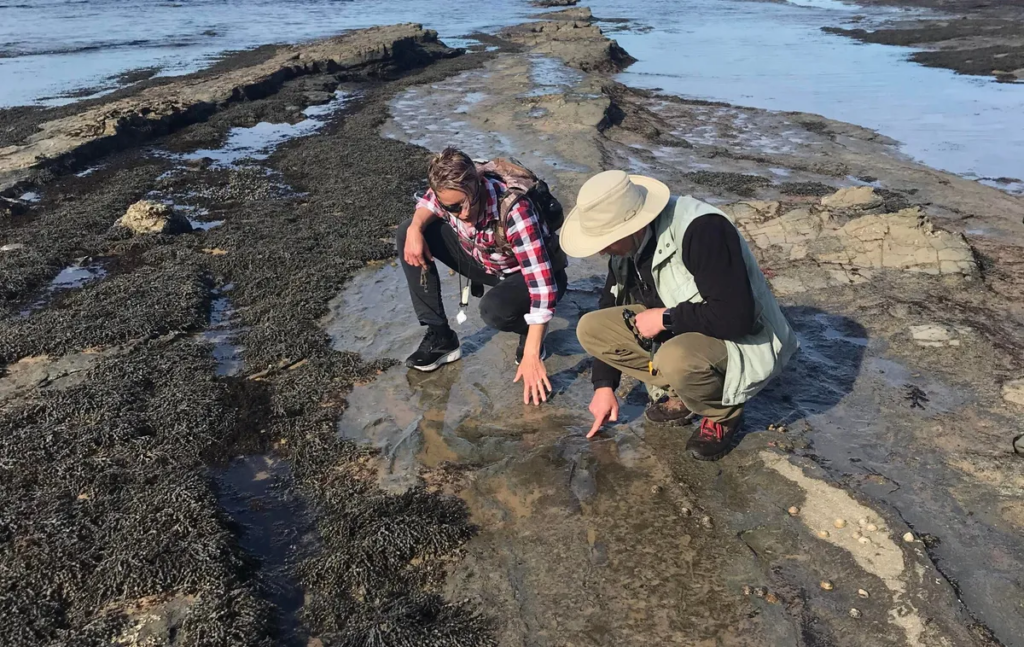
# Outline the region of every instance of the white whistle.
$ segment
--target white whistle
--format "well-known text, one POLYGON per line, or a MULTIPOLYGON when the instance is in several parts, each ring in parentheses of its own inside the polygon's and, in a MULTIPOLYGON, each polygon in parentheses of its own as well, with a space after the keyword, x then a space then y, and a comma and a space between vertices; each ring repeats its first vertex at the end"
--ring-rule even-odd
POLYGON ((470 286, 468 285, 462 288, 460 304, 460 309, 456 317, 457 324, 463 324, 468 318, 465 312, 465 308, 469 305, 470 290, 470 286))

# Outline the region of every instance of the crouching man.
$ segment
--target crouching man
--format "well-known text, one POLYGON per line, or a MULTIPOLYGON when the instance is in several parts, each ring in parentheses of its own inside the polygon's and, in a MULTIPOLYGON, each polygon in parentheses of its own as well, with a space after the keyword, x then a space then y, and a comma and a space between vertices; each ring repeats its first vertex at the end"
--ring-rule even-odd
POLYGON ((609 170, 592 177, 581 188, 575 209, 569 214, 561 233, 561 246, 570 257, 585 257, 599 253, 610 255, 609 274, 597 309, 580 319, 577 330, 580 343, 594 358, 592 376, 595 392, 589 409, 595 418, 587 438, 592 437, 606 421, 618 419, 618 403, 615 393, 622 372, 645 382, 652 393, 664 392, 668 398, 652 402, 644 415, 651 423, 682 424, 699 415, 704 418, 687 443, 687 448, 697 460, 718 460, 730 450, 743 414, 743 404, 778 374, 798 347, 796 336, 785 318, 753 256, 733 223, 721 210, 688 196, 672 197, 667 186, 656 179, 609 170))
POLYGON ((468 155, 454 148, 447 148, 431 160, 428 171, 429 190, 418 202, 412 219, 397 228, 397 246, 417 318, 428 329, 418 350, 407 359, 408 367, 428 372, 461 358, 460 340, 450 326, 442 302, 436 258, 470 282, 491 287, 480 301, 480 316, 489 327, 519 335, 516 381, 524 381, 524 402, 545 402, 551 387, 543 361, 547 355, 543 341, 548 323, 552 318, 556 303, 566 290, 565 258, 558 246, 554 217, 561 224, 561 206, 551 197, 545 185, 526 169, 506 160, 495 160, 479 167, 468 155))

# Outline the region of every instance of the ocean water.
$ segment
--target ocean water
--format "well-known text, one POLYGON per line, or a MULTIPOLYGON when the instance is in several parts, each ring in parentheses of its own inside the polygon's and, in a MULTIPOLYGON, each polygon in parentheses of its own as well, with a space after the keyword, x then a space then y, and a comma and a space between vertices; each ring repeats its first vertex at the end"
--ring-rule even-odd
MULTIPOLYGON (((639 61, 618 77, 633 87, 658 88, 676 94, 776 110, 809 112, 871 128, 900 142, 903 153, 934 167, 973 178, 1024 177, 1024 84, 1000 84, 988 78, 958 75, 949 70, 923 67, 907 60, 914 49, 863 43, 820 31, 821 25, 863 26, 864 22, 850 23, 854 16, 867 14, 869 19, 905 13, 898 10, 868 10, 833 0, 797 0, 793 3, 749 2, 734 0, 643 0, 646 15, 659 16, 647 32, 643 23, 615 35, 617 41, 639 61)), ((635 3, 631 0, 590 0, 589 4, 597 16, 628 15, 635 3)))
MULTIPOLYGON (((927 164, 974 178, 1024 178, 1024 84, 997 84, 988 78, 961 76, 947 70, 925 68, 908 61, 910 48, 865 44, 822 32, 820 26, 855 24, 862 26, 903 11, 891 9, 865 9, 841 0, 792 0, 788 3, 738 0, 584 0, 598 18, 632 18, 633 24, 602 24, 639 61, 619 76, 627 84, 690 96, 770 109, 811 112, 872 128, 901 142, 903 152, 927 164)), ((435 30, 452 46, 466 45, 468 35, 523 21, 537 11, 524 0, 494 0, 474 7, 450 0, 197 0, 0 0, 0 107, 30 104, 55 105, 77 99, 69 94, 98 94, 118 88, 117 75, 130 69, 157 68, 157 75, 176 75, 200 69, 221 53, 271 42, 295 42, 377 24, 415 21, 435 30)))
POLYGON ((29 104, 59 105, 75 99, 65 95, 88 89, 90 97, 117 88, 116 76, 131 69, 158 68, 159 75, 176 75, 196 71, 225 51, 245 49, 268 43, 289 43, 334 35, 349 29, 414 21, 434 30, 457 46, 463 42, 454 38, 477 31, 492 32, 505 25, 521 22, 537 10, 520 0, 488 0, 485 11, 467 9, 466 3, 447 0, 183 0, 176 2, 157 0, 0 0, 0 107, 29 104))

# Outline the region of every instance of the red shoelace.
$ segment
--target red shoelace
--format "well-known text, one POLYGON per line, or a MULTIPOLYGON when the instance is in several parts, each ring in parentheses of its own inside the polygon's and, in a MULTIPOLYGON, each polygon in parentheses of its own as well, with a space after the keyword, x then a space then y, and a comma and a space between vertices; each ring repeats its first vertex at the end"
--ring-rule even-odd
POLYGON ((707 418, 703 418, 699 430, 700 438, 706 440, 710 440, 721 441, 726 433, 725 427, 719 423, 714 422, 707 418))

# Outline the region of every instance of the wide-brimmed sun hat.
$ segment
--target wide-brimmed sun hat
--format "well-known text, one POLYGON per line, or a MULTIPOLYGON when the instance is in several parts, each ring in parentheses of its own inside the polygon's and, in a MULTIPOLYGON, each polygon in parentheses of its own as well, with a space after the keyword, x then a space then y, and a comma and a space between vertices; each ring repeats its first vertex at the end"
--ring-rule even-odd
POLYGON ((568 256, 581 258, 596 254, 615 242, 639 231, 657 217, 669 202, 671 195, 668 186, 654 178, 638 175, 630 175, 620 170, 613 170, 600 173, 589 179, 580 189, 576 205, 566 218, 560 236, 561 247, 568 256))

